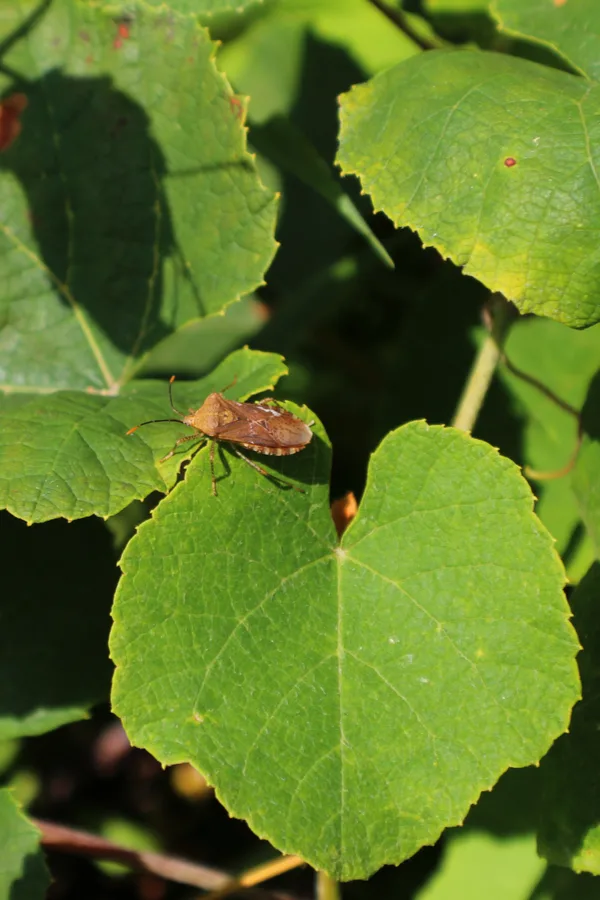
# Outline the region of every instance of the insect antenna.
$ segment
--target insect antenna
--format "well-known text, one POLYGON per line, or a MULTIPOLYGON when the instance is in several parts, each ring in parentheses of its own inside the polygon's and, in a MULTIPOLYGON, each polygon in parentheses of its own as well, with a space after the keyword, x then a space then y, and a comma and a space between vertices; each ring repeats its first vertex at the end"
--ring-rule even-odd
POLYGON ((187 415, 174 407, 172 392, 172 385, 176 378, 176 376, 172 375, 169 381, 169 397, 170 403, 172 410, 179 415, 184 416, 187 415))
POLYGON ((157 423, 165 423, 172 422, 180 424, 183 424, 180 419, 169 418, 167 419, 149 420, 145 422, 139 424, 133 427, 126 432, 126 435, 129 435, 133 433, 139 428, 145 425, 157 423))
POLYGON ((237 383, 238 376, 236 374, 233 380, 225 387, 221 390, 222 395, 223 394, 237 383))

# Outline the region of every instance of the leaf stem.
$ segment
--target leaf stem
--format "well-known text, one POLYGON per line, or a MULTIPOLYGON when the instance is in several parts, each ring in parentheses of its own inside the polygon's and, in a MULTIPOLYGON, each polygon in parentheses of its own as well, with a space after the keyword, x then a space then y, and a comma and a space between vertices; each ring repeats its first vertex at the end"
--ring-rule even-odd
MULTIPOLYGON (((247 870, 238 876, 231 879, 224 887, 204 896, 203 900, 221 900, 235 893, 239 893, 242 888, 252 888, 279 875, 305 864, 301 857, 290 855, 280 856, 247 870)), ((273 892, 273 900, 279 899, 283 900, 289 896, 273 892)))
POLYGON ((494 295, 486 312, 486 317, 489 332, 479 349, 466 382, 452 422, 454 427, 470 433, 473 429, 482 406, 496 368, 502 357, 502 348, 514 316, 514 308, 500 295, 494 295))
POLYGON ((444 45, 435 43, 419 35, 409 22, 401 9, 391 7, 383 0, 370 0, 368 1, 395 25, 413 42, 423 50, 429 50, 438 48, 444 45))
POLYGON ((320 871, 317 871, 316 876, 316 900, 341 900, 341 894, 339 888, 339 883, 324 872, 320 871))
MULTIPOLYGON (((88 832, 78 830, 40 819, 32 819, 33 824, 40 830, 42 846, 47 849, 88 857, 111 860, 127 866, 134 870, 154 874, 161 878, 210 891, 228 889, 232 884, 239 890, 241 881, 243 886, 243 876, 239 879, 221 870, 167 855, 151 852, 132 850, 88 832)), ((274 900, 293 900, 290 894, 279 892, 269 892, 262 890, 260 896, 274 900)))

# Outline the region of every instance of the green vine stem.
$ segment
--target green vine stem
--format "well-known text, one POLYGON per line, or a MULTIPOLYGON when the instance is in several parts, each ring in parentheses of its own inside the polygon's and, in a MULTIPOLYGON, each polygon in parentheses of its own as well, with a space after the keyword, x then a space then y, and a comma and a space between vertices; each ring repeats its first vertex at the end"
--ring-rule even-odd
POLYGON ((494 294, 485 313, 486 322, 489 332, 479 349, 472 366, 452 422, 454 427, 467 432, 472 431, 488 390, 496 368, 502 357, 502 349, 516 311, 501 295, 494 294))
POLYGON ((316 900, 341 900, 341 894, 338 882, 322 871, 318 871, 316 874, 316 900))

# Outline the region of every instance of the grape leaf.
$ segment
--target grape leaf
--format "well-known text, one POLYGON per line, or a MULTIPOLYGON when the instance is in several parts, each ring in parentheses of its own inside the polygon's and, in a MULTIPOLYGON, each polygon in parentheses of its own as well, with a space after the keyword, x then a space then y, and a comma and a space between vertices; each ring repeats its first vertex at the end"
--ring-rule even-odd
POLYGON ((386 862, 398 863, 462 819, 481 791, 490 788, 507 767, 535 763, 567 725, 571 706, 580 694, 574 657, 578 649, 562 590, 564 574, 547 532, 532 513, 532 494, 515 466, 487 445, 455 430, 415 421, 389 434, 374 455, 360 512, 338 545, 329 513, 327 487, 329 451, 319 424, 313 442, 297 457, 272 463, 274 471, 306 489, 305 495, 271 484, 236 459, 226 462, 217 498, 212 497, 205 450, 192 460, 184 478, 127 545, 121 561, 123 574, 116 596, 110 654, 116 664, 112 703, 134 744, 148 748, 164 765, 188 760, 205 774, 232 815, 247 818, 253 829, 286 852, 294 852, 340 879, 365 878, 386 862))
MULTIPOLYGON (((172 447, 177 437, 189 432, 189 428, 172 424, 153 426, 128 437, 126 433, 132 426, 149 419, 174 417, 168 402, 167 386, 164 381, 130 381, 117 397, 93 395, 80 392, 60 392, 0 411, 0 506, 32 524, 63 516, 70 520, 90 515, 109 516, 116 514, 134 499, 142 499, 153 491, 166 491, 175 481, 182 460, 190 456, 192 445, 164 464, 158 462, 172 447)), ((271 387, 286 370, 279 355, 245 349, 233 353, 208 375, 197 381, 177 384, 176 395, 182 408, 198 408, 209 393, 231 387, 227 395, 233 399, 242 399, 271 387)))
POLYGON ((243 107, 213 63, 214 45, 194 19, 136 5, 123 20, 93 4, 57 0, 25 18, 20 4, 4 9, 2 28, 7 45, 2 70, 20 74, 16 85, 1 73, 0 88, 5 94, 17 90, 27 98, 20 135, 0 158, 0 274, 4 287, 0 319, 0 384, 6 390, 76 388, 115 391, 131 374, 146 351, 188 321, 219 311, 259 285, 274 253, 275 198, 261 185, 246 147, 243 107))
POLYGON ((556 1, 549 3, 544 0, 530 0, 525 4, 520 0, 497 0, 490 7, 503 32, 538 42, 561 54, 572 66, 588 77, 597 80, 600 75, 600 10, 596 0, 580 0, 575 4, 556 1))
MULTIPOLYGON (((220 14, 232 13, 240 14, 250 7, 262 4, 262 0, 171 0, 166 4, 160 0, 146 0, 150 6, 167 6, 169 10, 184 14, 193 14, 203 18, 203 20, 209 21, 212 16, 220 14)), ((126 0, 118 0, 118 3, 112 2, 107 4, 112 9, 119 6, 126 14, 131 8, 131 3, 126 0)))
POLYGON ((8 789, 0 789, 0 840, 2 848, 0 867, 0 900, 43 900, 50 882, 49 876, 39 846, 39 831, 25 818, 8 789))
POLYGON ((341 96, 341 132, 338 159, 345 173, 357 174, 377 209, 382 209, 398 225, 407 225, 418 232, 424 243, 433 246, 493 290, 500 291, 524 312, 534 312, 580 328, 600 320, 600 252, 597 245, 600 226, 600 194, 598 190, 600 88, 582 79, 523 60, 490 53, 434 51, 406 61, 341 96))
POLYGON ((424 888, 417 893, 416 900, 446 900, 457 896, 464 900, 479 900, 483 895, 489 900, 523 900, 530 897, 545 868, 543 861, 537 856, 534 837, 530 833, 509 838, 500 838, 481 832, 459 831, 450 835, 441 866, 424 888))
POLYGON ((581 515, 591 541, 596 559, 600 558, 600 480, 598 476, 600 469, 600 371, 597 371, 590 385, 582 413, 582 442, 572 476, 572 486, 579 505, 581 515))
MULTIPOLYGON (((577 411, 582 409, 589 384, 600 363, 600 325, 579 332, 547 319, 528 318, 516 321, 511 329, 506 346, 508 358, 525 376, 532 376, 577 411)), ((534 386, 501 365, 498 375, 514 399, 515 410, 523 417, 523 462, 540 474, 550 474, 567 467, 576 452, 578 425, 576 417, 563 409, 534 386)), ((590 540, 581 527, 581 513, 571 485, 571 474, 566 471, 563 477, 543 480, 532 478, 537 496, 536 512, 557 542, 557 550, 563 558, 571 581, 577 581, 585 574, 594 556, 590 540), (578 542, 577 535, 581 532, 584 539, 578 542)))
POLYGON ((596 875, 600 874, 600 830, 598 811, 600 807, 600 790, 597 775, 598 754, 600 750, 598 720, 600 715, 598 658, 600 653, 600 629, 598 611, 600 600, 600 565, 595 562, 573 594, 572 601, 574 620, 583 645, 579 660, 583 694, 582 701, 575 706, 568 734, 561 736, 541 763, 540 772, 544 782, 543 805, 540 817, 539 852, 552 863, 573 868, 577 872, 589 872, 596 875))

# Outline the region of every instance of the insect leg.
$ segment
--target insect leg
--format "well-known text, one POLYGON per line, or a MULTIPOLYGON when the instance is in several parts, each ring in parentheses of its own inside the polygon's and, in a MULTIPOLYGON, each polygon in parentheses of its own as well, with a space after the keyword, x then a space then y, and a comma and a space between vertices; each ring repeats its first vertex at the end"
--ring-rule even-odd
POLYGON ((238 448, 230 445, 235 454, 262 475, 281 483, 299 492, 305 494, 304 490, 294 485, 290 482, 274 474, 269 472, 249 458, 244 455, 238 448))
POLYGON ((186 435, 177 440, 171 451, 158 461, 161 463, 163 463, 174 455, 177 447, 181 444, 190 440, 197 439, 201 436, 198 432, 190 435, 186 435))
POLYGON ((218 496, 216 482, 214 462, 215 454, 216 441, 212 438, 209 457, 211 473, 212 494, 216 497, 218 496))

